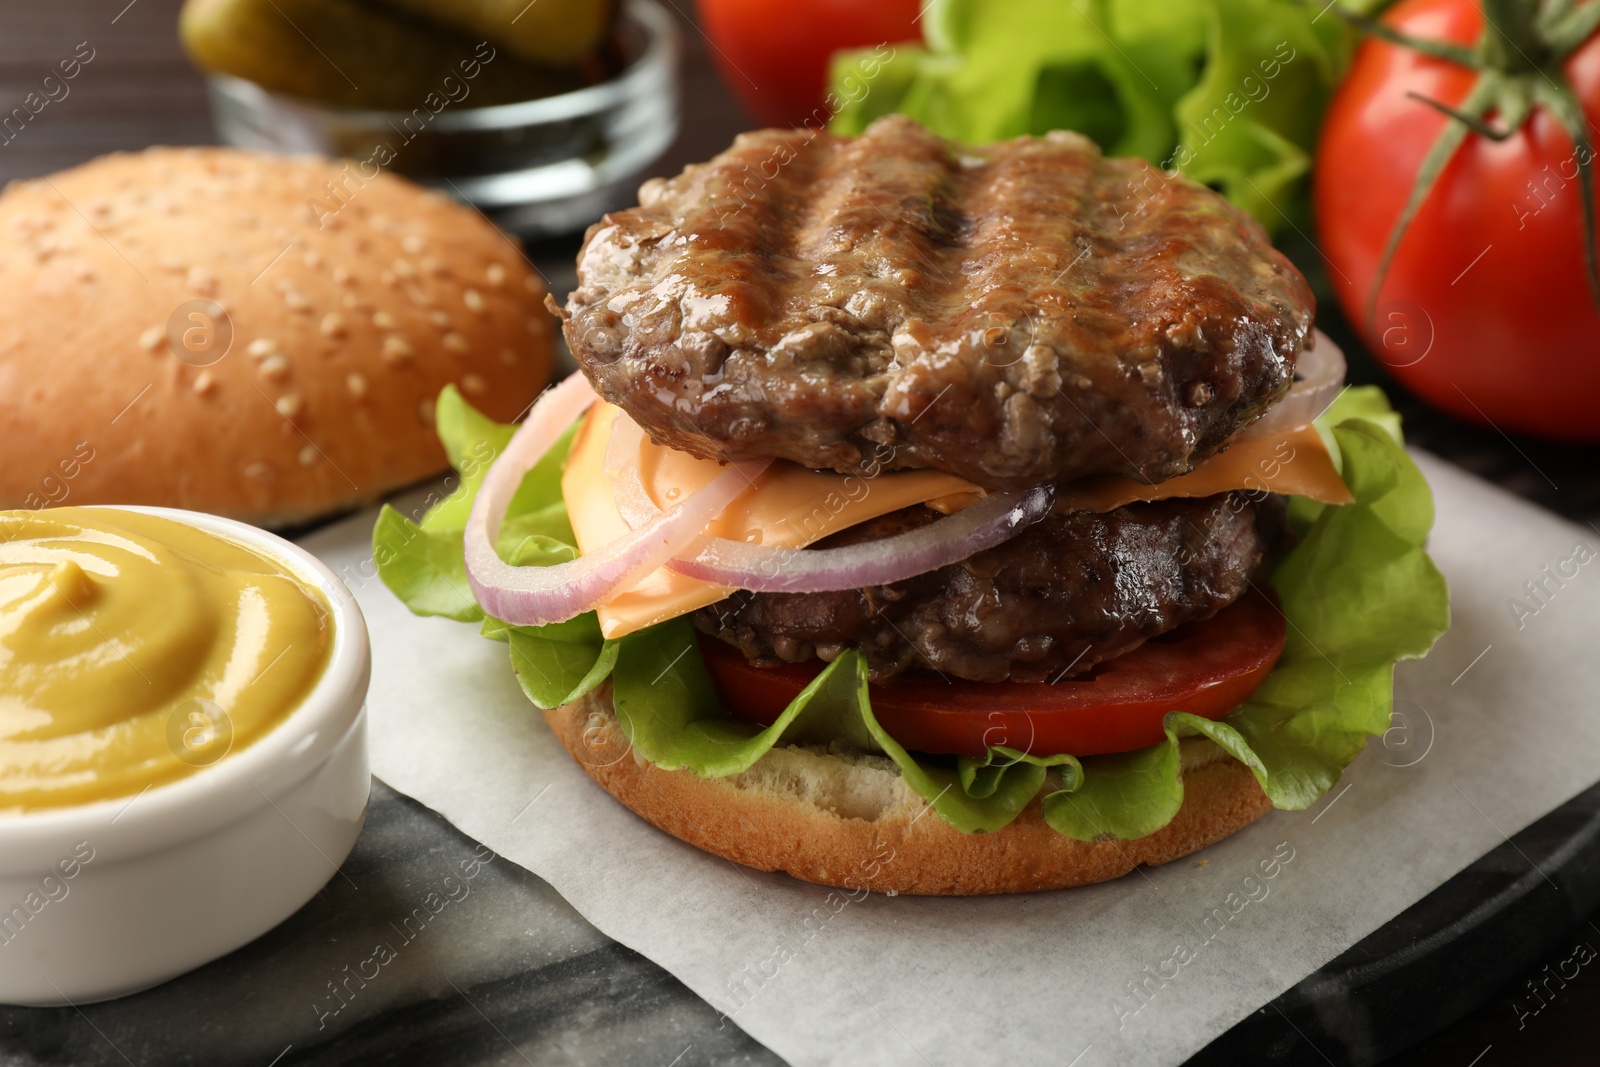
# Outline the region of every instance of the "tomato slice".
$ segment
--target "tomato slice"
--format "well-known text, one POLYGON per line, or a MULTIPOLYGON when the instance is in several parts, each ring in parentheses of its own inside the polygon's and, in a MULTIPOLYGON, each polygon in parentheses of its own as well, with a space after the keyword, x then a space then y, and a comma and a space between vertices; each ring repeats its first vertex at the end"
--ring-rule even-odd
MULTIPOLYGON (((1217 720, 1233 711, 1258 689, 1276 663, 1286 640, 1286 621, 1277 606, 1265 596, 1253 592, 1210 619, 1182 626, 1071 680, 1055 683, 971 683, 918 676, 870 686, 872 713, 892 737, 912 751, 982 757, 994 744, 1042 755, 1065 753, 1082 756, 1131 751, 1161 742, 1165 714, 1178 710, 1217 720)), ((738 650, 714 637, 700 637, 703 658, 724 704, 738 717, 769 726, 821 669, 818 663, 762 667, 751 665, 738 650)))

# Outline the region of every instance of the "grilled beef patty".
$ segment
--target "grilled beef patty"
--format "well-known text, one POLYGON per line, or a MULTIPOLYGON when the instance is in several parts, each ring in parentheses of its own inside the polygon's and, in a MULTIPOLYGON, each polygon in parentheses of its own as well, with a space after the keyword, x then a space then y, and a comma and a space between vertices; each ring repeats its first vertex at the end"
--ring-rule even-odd
MULTIPOLYGON (((874 681, 917 667, 972 681, 1054 681, 1081 673, 1183 623, 1210 617, 1245 593, 1275 545, 1282 528, 1283 499, 1235 492, 1206 498, 1136 503, 1101 514, 1078 512, 1051 515, 1009 541, 961 563, 890 585, 830 593, 783 594, 742 592, 694 613, 696 627, 740 648, 753 663, 801 662, 815 657, 830 660, 851 645, 863 649, 874 681)), ((938 513, 921 505, 865 523, 818 542, 822 548, 879 539, 937 520, 938 513)))
POLYGON ((561 311, 570 348, 601 394, 628 412, 659 443, 719 461, 779 457, 816 469, 936 468, 996 490, 1112 472, 1156 482, 1191 469, 1286 390, 1314 312, 1307 283, 1248 215, 1208 189, 1136 159, 1107 159, 1081 135, 1064 132, 970 149, 948 143, 905 117, 890 116, 853 139, 799 130, 748 133, 712 161, 642 187, 640 207, 608 215, 588 232, 578 265, 579 286, 561 311))

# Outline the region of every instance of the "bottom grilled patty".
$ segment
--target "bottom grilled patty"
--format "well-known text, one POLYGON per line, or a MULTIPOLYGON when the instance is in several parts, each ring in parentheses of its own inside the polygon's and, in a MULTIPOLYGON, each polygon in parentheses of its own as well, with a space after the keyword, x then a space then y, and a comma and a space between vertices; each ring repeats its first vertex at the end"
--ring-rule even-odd
MULTIPOLYGON (((696 627, 741 649, 752 662, 771 664, 833 658, 848 647, 860 647, 877 682, 918 667, 969 681, 1054 681, 1081 673, 1183 623, 1210 617, 1243 594, 1273 551, 1283 527, 1282 498, 1232 494, 1134 504, 1103 513, 1072 512, 1051 515, 1005 543, 962 562, 894 584, 840 592, 791 594, 742 592, 694 613, 696 627)), ((818 544, 829 547, 884 538, 937 520, 939 514, 920 505, 856 526, 818 544)))

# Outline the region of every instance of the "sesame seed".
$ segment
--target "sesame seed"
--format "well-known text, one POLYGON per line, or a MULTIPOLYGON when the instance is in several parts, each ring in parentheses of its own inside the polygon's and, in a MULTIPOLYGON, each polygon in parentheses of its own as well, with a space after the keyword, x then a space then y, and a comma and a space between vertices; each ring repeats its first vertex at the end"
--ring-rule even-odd
POLYGON ((463 300, 467 307, 474 312, 481 313, 485 310, 486 304, 480 292, 476 289, 468 288, 463 292, 463 300))
POLYGON ((346 293, 341 302, 344 307, 351 309, 364 309, 363 302, 353 293, 346 293))
POLYGON ((169 256, 163 258, 159 261, 159 265, 162 270, 173 273, 185 273, 188 269, 182 262, 175 258, 169 256))
POLYGON ((209 271, 202 267, 197 266, 190 269, 187 275, 187 285, 193 290, 207 296, 214 295, 216 288, 216 279, 209 271))
POLYGON ((305 296, 297 290, 290 289, 285 291, 283 295, 286 306, 290 309, 296 311, 309 311, 310 303, 305 296))
POLYGON ((512 348, 505 348, 500 351, 499 356, 501 362, 507 365, 514 365, 517 361, 517 354, 512 348))
POLYGON ((433 257, 426 257, 421 260, 421 268, 426 273, 439 276, 444 276, 450 273, 449 267, 443 262, 433 257))
POLYGON ((278 380, 286 376, 289 370, 289 361, 280 353, 276 353, 269 356, 262 361, 258 369, 262 377, 271 380, 278 380))
POLYGON ((342 286, 353 284, 353 278, 349 270, 341 266, 333 269, 332 278, 335 283, 342 286))
POLYGON ((302 410, 303 402, 299 395, 291 393, 279 397, 275 403, 276 410, 286 418, 294 418, 302 410))
POLYGON ((402 241, 402 247, 408 254, 415 255, 419 254, 425 246, 423 241, 415 235, 409 235, 402 241))
POLYGON ((435 310, 430 313, 430 320, 438 327, 442 329, 447 329, 451 324, 450 316, 442 310, 435 310))
POLYGON ((165 328, 161 326, 152 326, 141 333, 138 342, 141 347, 148 351, 154 351, 160 346, 165 336, 165 328))
POLYGON ((398 325, 397 320, 389 313, 385 311, 378 311, 373 314, 372 319, 373 325, 380 329, 395 329, 398 325))
POLYGON ((321 321, 320 330, 324 336, 332 338, 343 337, 346 331, 344 317, 336 312, 331 312, 324 315, 321 321))
POLYGON ((464 354, 469 351, 469 344, 465 336, 458 332, 452 331, 442 337, 442 344, 447 350, 457 354, 464 354))
POLYGON ((92 280, 95 276, 94 270, 86 263, 78 263, 73 270, 75 278, 79 281, 87 281, 92 280))
POLYGON ((358 373, 352 373, 347 376, 346 383, 347 389, 352 396, 358 399, 365 397, 367 393, 367 383, 365 377, 358 373))
POLYGON ((391 271, 385 270, 380 276, 380 283, 386 288, 395 288, 398 283, 397 276, 391 271))
POLYGON ((410 262, 404 259, 396 259, 391 265, 391 269, 395 275, 401 278, 409 278, 415 275, 415 269, 410 262))
POLYGON ((418 409, 419 418, 422 423, 426 425, 432 425, 435 418, 435 408, 434 403, 426 399, 419 402, 418 409))
POLYGON ((208 395, 215 389, 215 379, 210 370, 202 370, 195 380, 192 386, 193 390, 197 395, 204 396, 208 395))
POLYGON ((241 471, 248 478, 255 481, 271 481, 275 472, 269 464, 259 461, 246 464, 241 471))
POLYGON ((308 444, 301 449, 298 454, 298 461, 302 467, 311 467, 316 463, 319 457, 319 453, 315 446, 308 444))
POLYGON ((465 392, 475 394, 482 393, 486 387, 486 383, 483 378, 475 374, 469 373, 462 378, 461 383, 462 388, 465 392))
POLYGON ((306 266, 313 268, 319 267, 322 261, 320 254, 314 250, 307 250, 302 257, 306 266))
POLYGON ((418 286, 410 286, 406 292, 407 299, 413 304, 420 306, 431 306, 434 302, 433 297, 424 289, 418 286))
POLYGON ((502 264, 495 263, 489 265, 486 272, 486 276, 488 284, 495 287, 499 287, 504 283, 506 275, 505 269, 502 264))
POLYGON ((396 333, 385 338, 382 350, 382 355, 385 360, 391 363, 409 359, 414 355, 414 349, 406 338, 396 333))
POLYGON ((278 344, 275 340, 267 339, 255 339, 247 347, 247 352, 252 358, 260 359, 272 354, 278 349, 278 344))

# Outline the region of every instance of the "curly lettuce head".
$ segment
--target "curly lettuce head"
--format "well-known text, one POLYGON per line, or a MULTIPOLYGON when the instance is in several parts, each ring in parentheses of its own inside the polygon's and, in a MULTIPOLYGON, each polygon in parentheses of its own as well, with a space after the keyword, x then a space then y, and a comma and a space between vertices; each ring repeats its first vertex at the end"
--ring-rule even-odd
POLYGON ((1300 195, 1323 111, 1348 60, 1354 36, 1334 12, 1298 0, 931 0, 922 19, 925 45, 897 45, 886 60, 881 49, 837 55, 831 72, 834 133, 855 134, 886 113, 905 113, 945 136, 973 145, 1065 128, 1086 134, 1110 154, 1138 156, 1217 189, 1272 231, 1301 211, 1300 195))

